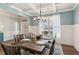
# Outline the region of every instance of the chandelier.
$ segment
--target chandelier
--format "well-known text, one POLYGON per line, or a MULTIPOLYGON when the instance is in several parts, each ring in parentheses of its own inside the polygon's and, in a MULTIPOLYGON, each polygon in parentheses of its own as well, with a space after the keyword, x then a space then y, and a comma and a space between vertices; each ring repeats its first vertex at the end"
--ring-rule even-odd
POLYGON ((41 4, 40 2, 40 12, 39 10, 40 15, 34 18, 34 21, 41 22, 39 21, 44 22, 46 21, 46 18, 42 16, 41 4))

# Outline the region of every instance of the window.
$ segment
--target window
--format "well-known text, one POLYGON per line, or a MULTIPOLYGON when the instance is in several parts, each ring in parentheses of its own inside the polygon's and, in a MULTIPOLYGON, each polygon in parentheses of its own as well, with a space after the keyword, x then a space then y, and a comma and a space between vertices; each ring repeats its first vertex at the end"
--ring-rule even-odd
POLYGON ((41 22, 40 20, 39 27, 39 31, 41 35, 42 31, 46 30, 47 29, 43 29, 47 26, 53 28, 51 29, 53 33, 53 37, 56 33, 57 37, 60 37, 61 32, 61 28, 60 25, 61 27, 60 22, 60 14, 54 14, 56 15, 46 16, 47 18, 46 22, 41 22))
POLYGON ((15 25, 15 34, 18 34, 19 32, 19 24, 16 20, 15 25))
POLYGON ((55 16, 54 14, 52 18, 53 22, 52 20, 53 29, 53 33, 56 33, 57 37, 60 37, 61 32, 61 28, 60 19, 60 14, 56 14, 55 16))
POLYGON ((48 27, 48 20, 47 18, 45 22, 40 21, 39 24, 39 32, 41 35, 42 31, 46 30, 44 29, 47 25, 48 27))

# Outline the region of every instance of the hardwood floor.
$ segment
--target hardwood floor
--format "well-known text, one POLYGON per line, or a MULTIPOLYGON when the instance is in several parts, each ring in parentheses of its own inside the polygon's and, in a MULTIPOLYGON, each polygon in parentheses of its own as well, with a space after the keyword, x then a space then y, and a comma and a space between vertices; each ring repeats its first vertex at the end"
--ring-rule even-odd
POLYGON ((1 47, 0 45, 0 55, 4 55, 4 52, 2 48, 1 47))
MULTIPOLYGON (((62 47, 64 55, 79 55, 79 51, 78 53, 75 48, 73 46, 63 45, 62 46, 62 47)), ((3 50, 0 45, 0 55, 4 55, 4 51, 3 50)))
POLYGON ((79 51, 78 53, 75 48, 73 46, 63 45, 62 46, 62 50, 63 48, 64 55, 79 55, 79 51))

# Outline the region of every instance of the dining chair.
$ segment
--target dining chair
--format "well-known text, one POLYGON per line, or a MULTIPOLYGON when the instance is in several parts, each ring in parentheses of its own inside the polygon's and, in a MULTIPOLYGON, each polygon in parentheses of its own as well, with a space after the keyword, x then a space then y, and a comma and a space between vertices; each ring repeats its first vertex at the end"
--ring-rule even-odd
POLYGON ((55 45, 55 41, 54 39, 50 50, 49 56, 50 54, 51 56, 54 52, 55 45))
POLYGON ((25 39, 26 39, 26 34, 19 34, 20 38, 20 40, 25 39))
POLYGON ((49 48, 46 46, 47 47, 43 50, 42 55, 53 55, 54 50, 55 40, 54 40, 51 46, 51 48, 49 48))
POLYGON ((20 35, 14 35, 14 39, 16 43, 21 41, 21 39, 20 35))
POLYGON ((26 34, 18 34, 18 37, 19 35, 21 40, 24 39, 31 38, 32 35, 33 37, 33 33, 30 33, 26 34))
MULTIPOLYGON (((54 39, 49 40, 47 46, 47 47, 51 49, 52 45, 54 42, 55 41, 56 41, 56 33, 54 37, 52 38, 54 39)), ((57 42, 55 42, 55 43, 56 43, 57 42)))
POLYGON ((2 48, 6 56, 7 55, 21 55, 20 49, 21 48, 12 46, 6 45, 1 43, 2 48))
MULTIPOLYGON (((27 39, 28 38, 26 34, 17 34, 19 35, 14 35, 15 44, 16 43, 21 43, 22 38, 23 39, 27 39)), ((21 54, 27 54, 27 51, 29 50, 23 50, 21 47, 20 50, 21 54)))

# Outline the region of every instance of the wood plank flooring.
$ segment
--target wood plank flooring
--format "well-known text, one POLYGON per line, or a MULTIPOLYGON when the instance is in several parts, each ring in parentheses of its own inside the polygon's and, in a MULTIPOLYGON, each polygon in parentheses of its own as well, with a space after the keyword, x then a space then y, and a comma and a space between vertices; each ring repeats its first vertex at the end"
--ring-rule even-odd
MULTIPOLYGON (((63 45, 62 46, 62 47, 64 55, 79 55, 79 51, 78 53, 75 48, 73 46, 63 45)), ((0 55, 4 55, 4 51, 3 50, 0 45, 0 55)))
POLYGON ((4 52, 2 48, 1 47, 0 45, 0 55, 4 55, 4 52))
POLYGON ((63 48, 64 55, 79 55, 79 51, 78 53, 75 48, 73 46, 63 45, 62 46, 62 50, 63 48))

